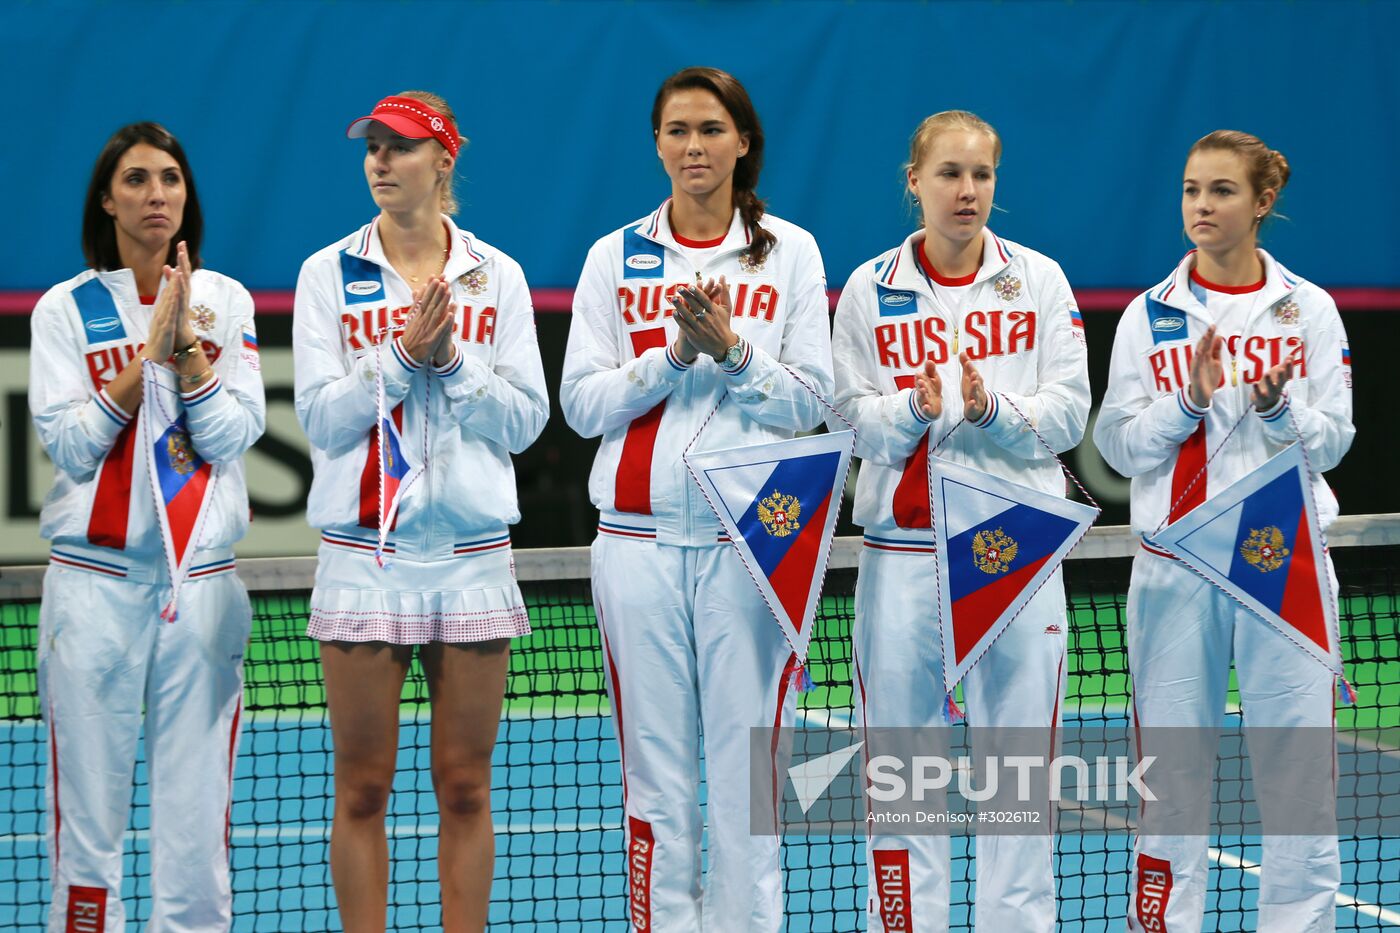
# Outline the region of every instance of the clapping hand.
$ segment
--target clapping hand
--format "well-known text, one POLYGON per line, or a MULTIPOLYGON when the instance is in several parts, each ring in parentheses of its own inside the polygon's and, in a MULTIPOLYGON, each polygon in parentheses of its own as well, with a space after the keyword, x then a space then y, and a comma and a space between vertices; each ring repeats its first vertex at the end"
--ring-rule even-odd
POLYGON ((415 295, 414 310, 405 327, 401 337, 404 349, 415 361, 422 362, 450 354, 452 327, 456 317, 456 308, 450 301, 450 287, 442 276, 433 276, 415 295))
POLYGON ((989 403, 987 391, 981 375, 973 364, 967 351, 963 351, 959 357, 962 367, 961 392, 964 402, 964 418, 969 421, 975 423, 985 415, 989 403))
POLYGON ((738 340, 730 326, 732 310, 725 276, 701 284, 697 275, 696 285, 679 288, 672 300, 674 315, 680 331, 672 351, 686 363, 692 362, 699 353, 704 353, 719 361, 738 340))

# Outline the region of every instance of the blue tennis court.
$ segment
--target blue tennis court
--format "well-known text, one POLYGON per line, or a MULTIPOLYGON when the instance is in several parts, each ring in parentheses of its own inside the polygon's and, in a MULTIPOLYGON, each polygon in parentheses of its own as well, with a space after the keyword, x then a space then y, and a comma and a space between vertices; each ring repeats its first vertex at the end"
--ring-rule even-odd
MULTIPOLYGON (((514 645, 495 759, 493 806, 498 845, 490 920, 492 930, 626 930, 626 904, 619 759, 602 679, 602 661, 588 593, 587 550, 517 551, 517 569, 536 631, 514 645)), ((236 767, 231 829, 235 930, 338 930, 327 857, 332 812, 331 745, 314 644, 303 636, 310 561, 247 562, 239 569, 255 594, 254 635, 247 654, 243 737, 236 767)), ((47 900, 44 825, 45 734, 37 715, 34 670, 35 592, 12 589, 23 575, 8 574, 0 587, 0 904, 0 928, 38 932, 47 900)), ((1400 618, 1393 578, 1394 548, 1346 547, 1337 532, 1333 550, 1343 584, 1343 647, 1358 703, 1338 710, 1339 734, 1393 737, 1400 724, 1400 618)), ((1066 725, 1126 723, 1130 687, 1123 641, 1123 604, 1128 558, 1113 552, 1108 529, 1095 531, 1065 565, 1072 619, 1069 693, 1064 706, 1066 725)), ((404 690, 398 774, 388 814, 392 873, 390 929, 404 931, 440 928, 435 859, 438 818, 429 775, 426 689, 415 667, 404 690)), ((790 836, 783 841, 788 931, 865 930, 864 839, 790 836)), ((1060 929, 1071 931, 1124 930, 1131 837, 1119 827, 1057 838, 1060 929)), ((850 629, 855 573, 854 548, 838 542, 816 622, 811 668, 817 689, 801 696, 799 726, 850 722, 850 629)), ((1343 930, 1400 929, 1400 838, 1344 836, 1337 927, 1343 930)), ((1260 856, 1258 841, 1214 837, 1206 930, 1254 930, 1260 856)), ((138 765, 131 828, 126 841, 124 900, 133 922, 150 916, 149 812, 144 766, 138 765)), ((969 837, 952 837, 952 928, 969 930, 976 865, 969 837)))

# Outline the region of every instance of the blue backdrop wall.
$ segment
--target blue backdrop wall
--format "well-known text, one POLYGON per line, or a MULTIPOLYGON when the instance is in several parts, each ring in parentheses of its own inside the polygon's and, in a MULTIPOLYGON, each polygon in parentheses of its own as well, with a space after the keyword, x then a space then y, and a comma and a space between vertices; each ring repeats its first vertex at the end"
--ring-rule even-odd
POLYGON ((1400 136, 1400 60, 1389 53, 1400 26, 1400 4, 1351 0, 1267 2, 795 2, 367 2, 363 0, 30 2, 0 6, 0 69, 7 93, 3 163, 11 210, 0 289, 36 289, 72 275, 82 265, 77 236, 81 198, 92 161, 110 130, 133 119, 160 119, 186 143, 207 208, 207 260, 255 288, 290 287, 303 257, 365 221, 374 210, 363 183, 359 145, 343 139, 344 126, 383 95, 407 88, 431 88, 449 98, 472 142, 462 163, 462 224, 521 259, 533 286, 570 286, 593 239, 654 207, 668 189, 655 157, 648 120, 654 87, 671 71, 696 62, 726 67, 748 84, 767 127, 770 154, 761 187, 773 211, 813 230, 823 249, 831 282, 838 286, 861 260, 893 244, 911 224, 902 196, 901 168, 912 128, 929 112, 955 107, 975 110, 999 127, 1006 141, 993 228, 1060 259, 1075 286, 1142 286, 1160 278, 1183 250, 1177 202, 1182 158, 1193 139, 1218 126, 1251 130, 1287 154, 1296 172, 1267 243, 1299 273, 1331 286, 1400 284, 1400 190, 1394 171, 1400 136))

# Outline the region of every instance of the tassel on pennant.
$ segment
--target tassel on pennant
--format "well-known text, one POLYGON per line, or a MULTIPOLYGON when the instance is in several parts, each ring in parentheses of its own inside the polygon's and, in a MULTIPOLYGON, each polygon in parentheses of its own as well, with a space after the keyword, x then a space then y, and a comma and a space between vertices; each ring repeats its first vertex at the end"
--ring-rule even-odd
POLYGON ((965 715, 954 699, 952 692, 945 694, 945 702, 943 711, 945 722, 950 724, 963 721, 965 720, 965 715))
POLYGON ((789 675, 789 686, 800 694, 808 693, 813 690, 815 686, 805 661, 797 664, 791 671, 789 675))
POLYGON ((1357 695, 1353 687, 1344 675, 1337 676, 1337 696, 1339 701, 1348 706, 1355 706, 1357 702, 1357 695))

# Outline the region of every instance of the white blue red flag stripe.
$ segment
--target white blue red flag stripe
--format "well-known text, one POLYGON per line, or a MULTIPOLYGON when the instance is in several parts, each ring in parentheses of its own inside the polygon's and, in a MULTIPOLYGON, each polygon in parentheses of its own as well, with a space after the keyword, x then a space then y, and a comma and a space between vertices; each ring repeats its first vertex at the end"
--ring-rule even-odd
POLYGON ((1337 635, 1337 617, 1306 463, 1301 447, 1296 443, 1146 540, 1150 544, 1175 556, 1340 676, 1342 672, 1337 635))
POLYGON ((385 529, 393 528, 402 497, 410 482, 422 472, 423 467, 411 458, 394 418, 387 416, 381 419, 379 435, 382 472, 382 482, 380 526, 385 529))
POLYGON ((1092 525, 1098 509, 934 456, 930 461, 931 513, 933 517, 938 585, 938 608, 946 687, 949 694, 1046 581, 1092 525))
POLYGON ((687 455, 686 463, 793 649, 800 665, 804 665, 812 620, 828 560, 841 497, 854 445, 854 433, 848 430, 833 433, 687 455))
MULTIPOLYGON (((388 340, 388 331, 382 331, 380 341, 375 351, 378 428, 370 440, 372 454, 378 454, 378 527, 376 560, 380 567, 387 569, 388 563, 384 558, 389 531, 393 528, 404 496, 425 470, 428 445, 426 409, 420 416, 421 428, 421 455, 410 452, 402 437, 394 412, 387 407, 383 377, 384 343, 389 343, 396 359, 412 371, 422 370, 422 365, 413 360, 402 348, 398 339, 388 340)), ((409 417, 403 410, 404 403, 396 407, 402 417, 409 417)))
POLYGON ((172 600, 162 614, 168 621, 174 621, 178 607, 179 588, 189 575, 202 522, 212 500, 212 490, 220 468, 205 461, 198 453, 187 428, 185 411, 172 374, 149 360, 143 370, 143 400, 140 416, 140 441, 145 454, 172 587, 172 600))

